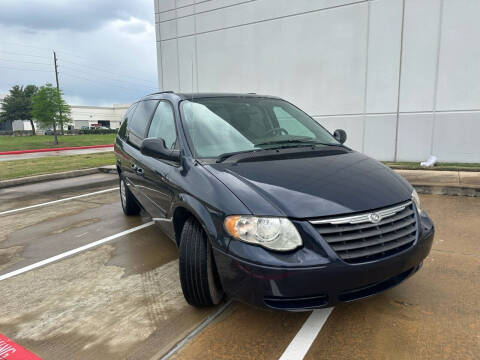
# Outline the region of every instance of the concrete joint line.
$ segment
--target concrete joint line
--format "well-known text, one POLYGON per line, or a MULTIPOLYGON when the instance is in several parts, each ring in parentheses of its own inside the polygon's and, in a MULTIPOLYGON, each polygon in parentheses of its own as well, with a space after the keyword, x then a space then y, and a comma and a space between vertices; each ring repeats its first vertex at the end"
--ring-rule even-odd
POLYGON ((206 327, 227 309, 231 304, 233 300, 229 300, 224 304, 213 314, 205 320, 199 325, 182 340, 178 343, 169 351, 166 354, 159 358, 160 354, 158 354, 151 358, 151 360, 167 360, 182 348, 192 339, 202 331, 206 327))

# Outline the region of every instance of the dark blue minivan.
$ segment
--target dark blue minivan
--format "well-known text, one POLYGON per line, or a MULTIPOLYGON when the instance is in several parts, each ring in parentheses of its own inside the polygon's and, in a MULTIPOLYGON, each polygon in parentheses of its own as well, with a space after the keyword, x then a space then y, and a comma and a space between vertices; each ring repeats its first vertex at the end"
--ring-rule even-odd
POLYGON ((179 269, 182 288, 187 302, 195 306, 211 306, 219 303, 225 295, 259 306, 285 310, 299 310, 325 307, 366 297, 380 292, 398 284, 419 270, 432 245, 434 230, 433 223, 421 208, 418 195, 408 182, 384 165, 345 146, 346 133, 339 129, 332 135, 316 121, 289 102, 276 97, 247 94, 183 94, 164 92, 147 96, 132 105, 125 115, 115 143, 122 207, 126 215, 136 215, 143 208, 179 248, 179 269))

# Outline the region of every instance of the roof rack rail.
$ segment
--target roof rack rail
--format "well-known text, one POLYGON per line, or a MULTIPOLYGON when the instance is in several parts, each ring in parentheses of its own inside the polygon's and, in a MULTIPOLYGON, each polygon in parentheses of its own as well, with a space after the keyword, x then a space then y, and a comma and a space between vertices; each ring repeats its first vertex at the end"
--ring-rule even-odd
POLYGON ((174 91, 169 90, 167 91, 159 91, 149 94, 152 95, 156 94, 169 93, 174 93, 174 91))

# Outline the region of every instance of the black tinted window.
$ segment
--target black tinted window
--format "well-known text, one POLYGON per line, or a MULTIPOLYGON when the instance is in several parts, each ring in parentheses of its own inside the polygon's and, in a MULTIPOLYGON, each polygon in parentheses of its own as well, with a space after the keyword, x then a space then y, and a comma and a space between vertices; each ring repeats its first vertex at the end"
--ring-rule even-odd
POLYGON ((166 147, 172 149, 176 146, 176 131, 173 111, 171 105, 165 101, 161 101, 157 107, 150 126, 148 134, 148 137, 161 138, 165 140, 166 147))
POLYGON ((132 118, 128 126, 129 132, 133 132, 136 135, 142 139, 144 137, 148 123, 152 116, 156 105, 159 101, 149 100, 139 102, 136 108, 132 118))
POLYGON ((119 137, 120 137, 123 139, 125 139, 126 135, 126 129, 128 122, 129 118, 131 118, 137 105, 137 103, 133 104, 132 104, 125 114, 122 120, 122 122, 118 132, 119 137))

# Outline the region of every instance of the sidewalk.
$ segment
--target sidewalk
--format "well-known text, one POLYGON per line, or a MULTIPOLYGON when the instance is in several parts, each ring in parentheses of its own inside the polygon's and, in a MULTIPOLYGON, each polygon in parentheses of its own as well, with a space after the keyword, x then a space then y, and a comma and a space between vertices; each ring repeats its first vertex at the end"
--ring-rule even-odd
POLYGON ((420 170, 394 170, 408 180, 416 188, 419 193, 469 196, 480 197, 480 172, 452 171, 420 170))
POLYGON ((18 154, 0 155, 0 162, 4 161, 19 160, 36 158, 45 157, 57 156, 70 155, 75 155, 90 154, 108 152, 112 152, 114 147, 97 147, 95 148, 68 150, 57 150, 45 152, 37 152, 18 154))
POLYGON ((101 173, 106 174, 114 174, 116 179, 118 180, 118 176, 117 171, 115 165, 107 165, 99 167, 75 170, 55 173, 38 175, 20 178, 9 179, 0 181, 0 193, 1 189, 20 186, 28 184, 46 183, 48 184, 53 181, 63 179, 80 179, 79 181, 89 175, 101 173))

